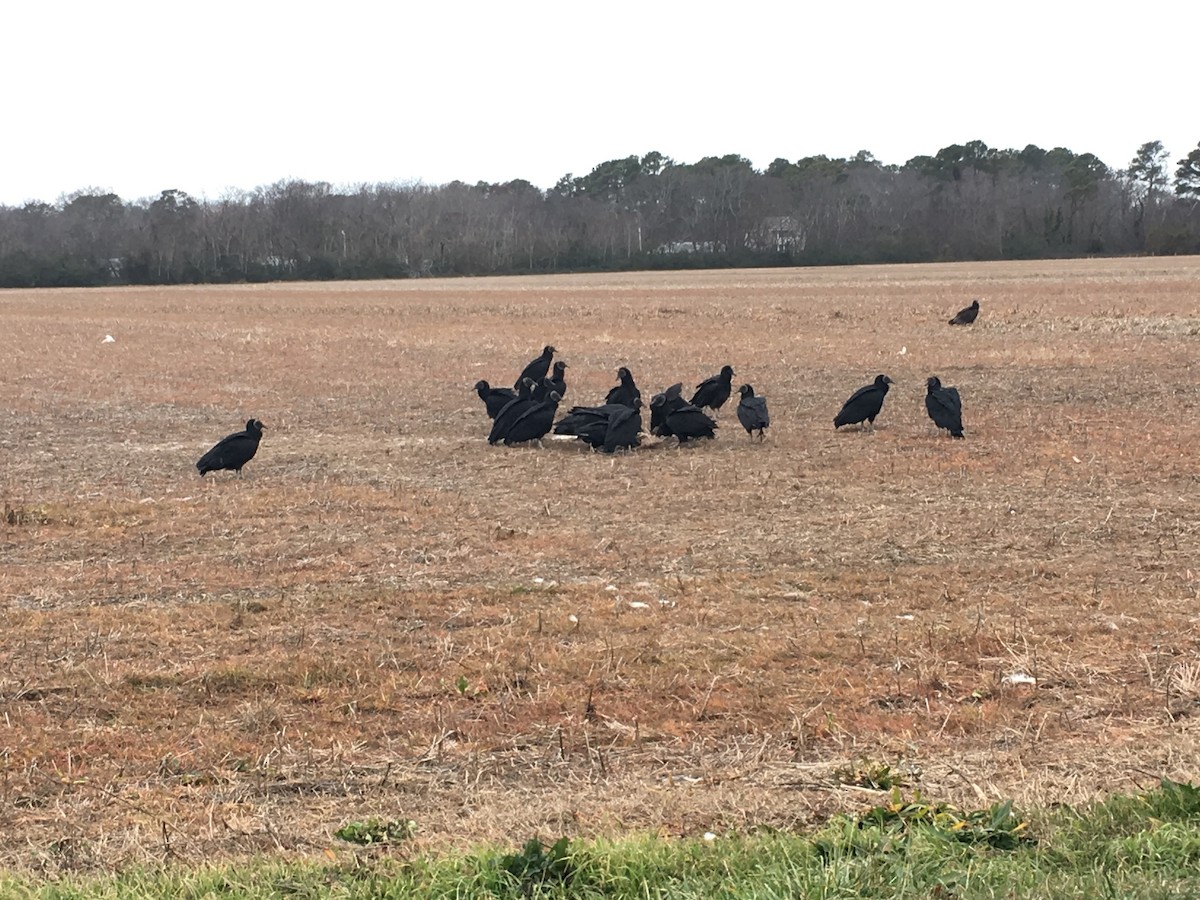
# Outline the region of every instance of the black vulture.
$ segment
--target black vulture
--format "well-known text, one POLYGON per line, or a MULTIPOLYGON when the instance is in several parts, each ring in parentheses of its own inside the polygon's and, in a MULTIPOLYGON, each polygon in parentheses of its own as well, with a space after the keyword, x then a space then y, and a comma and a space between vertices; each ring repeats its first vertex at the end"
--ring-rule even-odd
POLYGON ((740 399, 737 409, 737 418, 752 439, 753 433, 756 429, 761 442, 764 437, 764 429, 770 425, 769 415, 765 398, 756 396, 752 385, 746 384, 739 388, 740 399))
POLYGON ((732 391, 731 383, 734 371, 730 365, 724 365, 719 374, 705 380, 699 384, 690 402, 694 406, 701 409, 707 407, 712 409, 715 414, 728 399, 732 391))
POLYGON ((693 439, 715 437, 716 422, 695 405, 685 404, 669 411, 666 416, 664 426, 667 433, 675 435, 681 444, 693 439))
POLYGON ((261 440, 264 425, 258 419, 248 419, 245 430, 224 437, 197 461, 196 466, 201 477, 211 471, 230 469, 240 474, 243 466, 255 456, 261 440))
POLYGON ((533 391, 533 400, 540 402, 546 399, 551 391, 557 392, 562 397, 566 394, 565 376, 565 369, 569 366, 564 362, 560 360, 553 363, 553 376, 544 378, 533 391))
POLYGON ((629 369, 622 366, 617 371, 619 384, 610 390, 606 396, 605 404, 618 404, 633 407, 635 400, 640 402, 641 394, 629 369))
POLYGON ((641 401, 639 397, 634 399, 633 405, 613 404, 616 408, 609 416, 602 446, 603 452, 612 453, 619 449, 632 449, 640 444, 640 433, 642 429, 641 408, 641 401))
POLYGON ((489 418, 494 420, 496 416, 507 403, 517 397, 517 392, 507 387, 492 387, 487 380, 480 380, 475 384, 474 388, 480 398, 484 402, 489 418))
POLYGON ((519 390, 521 382, 526 378, 532 379, 536 385, 540 384, 549 372, 552 358, 556 351, 553 346, 548 345, 543 348, 542 354, 531 361, 527 364, 514 384, 514 388, 519 390))
POLYGON ((489 444, 494 444, 499 440, 503 439, 512 423, 527 409, 534 404, 531 395, 535 385, 532 379, 527 378, 522 380, 517 396, 506 404, 496 415, 488 437, 489 444))
POLYGON ((555 434, 579 437, 588 441, 585 432, 594 433, 598 426, 599 441, 602 442, 609 419, 614 412, 624 407, 619 404, 606 404, 601 406, 591 407, 576 406, 571 408, 567 414, 552 428, 555 434))
POLYGON ((545 400, 531 403, 512 423, 503 437, 504 445, 510 445, 539 440, 550 432, 561 396, 556 391, 551 391, 545 400))
POLYGON ((599 449, 603 447, 608 430, 609 422, 609 413, 602 417, 593 419, 577 428, 576 437, 593 449, 599 449))
POLYGON ((671 411, 688 404, 681 398, 682 383, 676 383, 660 393, 653 396, 650 403, 651 415, 651 434, 658 436, 668 436, 672 433, 666 428, 666 417, 671 411))
POLYGON ((953 438, 963 439, 961 400, 957 387, 943 387, 938 377, 933 376, 927 379, 927 391, 925 403, 928 414, 938 428, 948 430, 953 438))
POLYGON ((880 411, 892 380, 885 375, 881 374, 875 378, 874 382, 855 391, 847 400, 834 420, 835 429, 848 424, 857 424, 866 421, 872 424, 880 411))
POLYGON ((976 319, 979 312, 979 299, 974 299, 971 304, 958 312, 953 318, 949 320, 949 325, 971 325, 976 319))
POLYGON ((576 437, 593 449, 599 449, 603 447, 608 430, 609 418, 605 417, 593 420, 578 428, 576 437))

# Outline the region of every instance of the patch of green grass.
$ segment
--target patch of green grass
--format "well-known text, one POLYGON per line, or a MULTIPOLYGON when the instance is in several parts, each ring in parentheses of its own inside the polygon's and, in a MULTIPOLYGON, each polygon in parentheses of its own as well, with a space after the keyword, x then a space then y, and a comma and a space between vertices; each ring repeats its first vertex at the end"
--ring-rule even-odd
POLYGON ((49 900, 145 900, 167 896, 182 898, 439 898, 661 898, 667 900, 822 898, 1189 898, 1200 896, 1200 788, 1165 780, 1159 788, 1134 797, 1117 797, 1084 809, 1054 809, 1026 818, 1015 813, 1008 802, 974 812, 899 795, 859 816, 841 817, 809 835, 764 831, 751 834, 673 841, 650 836, 595 842, 531 840, 515 851, 489 850, 458 856, 401 859, 378 855, 336 864, 260 864, 226 868, 137 870, 95 880, 67 879, 44 884, 0 875, 0 896, 49 900))
POLYGON ((568 891, 577 873, 577 863, 569 848, 569 840, 565 837, 548 846, 536 838, 529 840, 520 851, 503 856, 498 861, 498 871, 510 879, 507 885, 502 881, 496 885, 496 890, 509 892, 517 896, 527 896, 549 889, 568 891))

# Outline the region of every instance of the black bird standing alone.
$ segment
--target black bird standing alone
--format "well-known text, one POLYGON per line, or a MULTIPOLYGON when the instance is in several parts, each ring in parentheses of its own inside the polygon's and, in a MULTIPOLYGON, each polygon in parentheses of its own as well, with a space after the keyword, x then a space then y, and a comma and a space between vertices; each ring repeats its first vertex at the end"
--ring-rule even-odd
POLYGON ((737 418, 752 439, 753 433, 756 429, 761 442, 764 438, 764 429, 770 425, 769 415, 765 398, 756 396, 752 385, 746 384, 739 388, 740 399, 737 409, 737 418))
POLYGON ((958 312, 953 318, 949 320, 949 325, 970 325, 975 321, 979 313, 979 299, 974 299, 971 304, 958 312))
POLYGON ((201 477, 211 471, 230 469, 240 474, 242 467, 254 457, 258 449, 264 427, 260 420, 248 419, 245 430, 224 437, 197 461, 196 466, 201 477))
POLYGON ((928 414, 938 428, 948 430, 952 437, 960 439, 964 438, 961 414, 961 398, 956 387, 943 387, 938 377, 933 376, 927 379, 927 391, 925 403, 928 414))
POLYGON ((690 402, 694 406, 701 409, 707 407, 712 409, 715 414, 728 399, 732 391, 731 383, 734 371, 730 365, 724 365, 720 373, 705 380, 699 384, 690 402))
POLYGON ((635 400, 640 401, 641 395, 640 391, 636 385, 630 370, 622 365, 617 371, 619 384, 610 390, 606 396, 605 404, 618 404, 633 407, 635 400))
POLYGON ((848 424, 857 424, 866 421, 873 425, 875 419, 880 411, 892 380, 885 375, 881 374, 875 378, 874 382, 855 391, 847 400, 834 420, 835 429, 848 424))
POLYGON ((543 348, 542 354, 531 361, 527 364, 514 384, 514 388, 519 390, 523 379, 528 378, 532 379, 536 385, 541 384, 550 370, 551 361, 556 350, 553 346, 548 345, 543 348))

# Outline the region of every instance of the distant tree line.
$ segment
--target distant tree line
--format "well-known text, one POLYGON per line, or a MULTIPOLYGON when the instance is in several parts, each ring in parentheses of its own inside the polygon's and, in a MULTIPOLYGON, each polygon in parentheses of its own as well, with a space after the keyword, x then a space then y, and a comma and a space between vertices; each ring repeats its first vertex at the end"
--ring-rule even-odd
POLYGON ((656 152, 603 162, 583 177, 568 175, 544 192, 524 180, 498 184, 381 184, 338 190, 323 182, 288 181, 201 201, 179 190, 165 190, 155 199, 128 202, 109 192, 83 189, 52 203, 0 208, 0 286, 67 286, 379 278, 600 270, 1048 258, 1093 255, 1200 253, 1200 144, 1178 164, 1172 181, 1167 152, 1158 140, 1143 144, 1125 169, 1111 169, 1091 153, 1076 154, 1066 148, 999 150, 976 140, 888 166, 863 151, 850 158, 777 159, 760 172, 741 156, 708 157, 685 165, 656 152))

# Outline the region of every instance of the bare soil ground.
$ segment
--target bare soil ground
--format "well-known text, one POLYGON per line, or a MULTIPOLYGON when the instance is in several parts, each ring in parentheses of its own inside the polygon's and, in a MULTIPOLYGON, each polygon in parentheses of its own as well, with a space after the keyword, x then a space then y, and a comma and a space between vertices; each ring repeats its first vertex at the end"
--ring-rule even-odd
POLYGON ((417 820, 421 848, 646 829, 674 834, 808 823, 873 798, 846 769, 885 762, 930 796, 961 803, 1078 801, 1170 777, 1200 777, 1200 530, 1196 509, 1200 258, 0 293, 0 608, 0 821, 0 866, 51 873, 171 859, 197 863, 263 853, 297 857, 336 851, 333 828, 370 817, 417 820), (476 379, 507 383, 549 341, 569 364, 567 404, 597 402, 627 364, 648 396, 679 379, 690 387, 728 363, 768 401, 774 421, 762 446, 750 442, 727 405, 716 441, 691 447, 662 442, 614 459, 568 441, 530 448, 490 447, 476 379), (269 429, 245 476, 196 477, 194 460, 253 415, 269 429), (874 433, 831 428, 842 400, 881 371, 896 380, 874 433), (962 390, 967 440, 935 435, 922 404, 928 374, 962 390), (983 312, 973 328, 949 328, 947 318, 978 295, 983 312))

